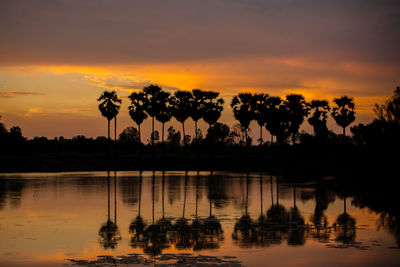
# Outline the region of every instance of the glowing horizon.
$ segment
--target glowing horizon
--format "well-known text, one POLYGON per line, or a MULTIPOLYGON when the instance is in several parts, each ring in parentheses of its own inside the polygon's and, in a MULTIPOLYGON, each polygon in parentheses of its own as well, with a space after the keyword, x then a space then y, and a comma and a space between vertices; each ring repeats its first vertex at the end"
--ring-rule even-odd
MULTIPOLYGON (((400 83, 400 59, 397 46, 400 40, 397 31, 399 25, 393 10, 399 10, 399 3, 387 1, 383 4, 356 1, 331 3, 316 3, 310 0, 303 1, 301 7, 288 1, 215 2, 211 1, 170 1, 169 5, 156 1, 151 3, 114 1, 110 3, 100 0, 96 2, 80 3, 58 2, 51 5, 44 1, 28 2, 3 1, 0 5, 0 30, 2 41, 0 45, 0 114, 7 127, 21 126, 24 136, 70 137, 78 135, 93 137, 106 135, 106 125, 97 108, 97 98, 103 90, 116 90, 123 100, 119 120, 119 132, 127 126, 136 126, 128 116, 126 95, 130 92, 151 84, 157 84, 167 91, 199 89, 219 91, 226 103, 220 121, 231 126, 236 124, 229 106, 232 96, 240 92, 263 92, 282 97, 290 93, 300 93, 307 99, 327 99, 332 103, 333 98, 347 95, 354 98, 356 106, 356 123, 369 123, 375 117, 372 110, 375 103, 383 103, 400 83)), ((144 124, 143 142, 150 135, 148 119, 144 124)), ((340 132, 333 121, 328 121, 328 128, 340 132)), ((258 128, 252 124, 254 137, 258 139, 258 128)), ((188 134, 192 135, 192 121, 188 120, 188 134)), ((310 132, 308 123, 304 121, 303 127, 310 132)), ((200 128, 205 131, 207 126, 200 122, 200 128)), ((170 124, 180 129, 174 119, 170 124)))

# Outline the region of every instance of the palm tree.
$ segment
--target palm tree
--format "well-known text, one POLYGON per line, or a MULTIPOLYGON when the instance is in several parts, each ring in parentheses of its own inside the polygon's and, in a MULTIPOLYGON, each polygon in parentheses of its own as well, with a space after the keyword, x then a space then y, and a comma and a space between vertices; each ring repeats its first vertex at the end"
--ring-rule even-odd
POLYGON ((334 99, 334 103, 337 105, 332 109, 332 111, 331 115, 335 120, 337 124, 343 128, 343 138, 345 135, 345 131, 346 127, 350 125, 355 119, 355 110, 354 112, 355 105, 352 97, 343 96, 342 97, 334 99))
POLYGON ((193 97, 191 103, 191 110, 190 115, 193 120, 195 123, 195 140, 198 141, 198 129, 197 125, 198 121, 199 120, 203 117, 204 107, 204 100, 206 92, 199 89, 193 89, 192 91, 192 95, 193 97))
MULTIPOLYGON (((101 95, 96 101, 100 101, 99 108, 100 111, 102 115, 103 116, 107 119, 108 125, 108 138, 110 141, 110 121, 118 115, 119 110, 121 102, 121 99, 120 99, 115 91, 104 91, 101 95)), ((116 119, 115 121, 115 126, 116 126, 116 119)), ((115 127, 115 131, 116 131, 116 127, 115 127)))
POLYGON ((144 88, 143 87, 143 91, 145 95, 145 105, 144 105, 146 113, 151 117, 152 117, 152 131, 151 140, 153 148, 153 153, 154 151, 154 123, 155 117, 159 115, 161 106, 160 99, 160 94, 163 90, 157 85, 151 85, 144 88))
POLYGON ((241 125, 242 130, 245 134, 246 144, 248 144, 248 130, 250 123, 254 118, 253 101, 253 96, 249 93, 239 93, 238 95, 233 97, 231 104, 231 106, 233 109, 235 119, 237 119, 241 125))
POLYGON ((309 114, 309 109, 307 104, 303 96, 298 94, 291 94, 286 96, 285 106, 286 106, 288 113, 288 118, 289 122, 288 133, 292 135, 292 139, 293 145, 295 144, 296 136, 298 134, 300 126, 303 122, 305 117, 309 114))
POLYGON ((224 100, 222 98, 218 98, 219 94, 218 92, 209 91, 205 91, 207 92, 204 92, 204 100, 203 119, 204 121, 209 124, 209 128, 217 122, 221 115, 221 113, 223 109, 224 100))
POLYGON ((143 92, 135 93, 137 92, 132 92, 129 96, 130 101, 131 99, 131 104, 129 107, 129 114, 133 121, 138 125, 139 135, 139 140, 141 144, 141 125, 143 122, 148 116, 145 111, 145 95, 143 92))
POLYGON ((172 109, 171 105, 172 99, 170 96, 170 93, 163 91, 162 90, 159 94, 160 108, 160 112, 157 114, 156 119, 162 123, 162 138, 163 154, 165 154, 164 145, 164 127, 166 122, 170 121, 170 120, 172 116, 172 109))
POLYGON ((271 145, 273 141, 273 136, 276 136, 277 142, 282 143, 287 139, 288 135, 288 128, 289 124, 288 117, 288 111, 286 105, 284 105, 282 99, 279 97, 272 96, 267 98, 266 103, 265 117, 266 125, 266 129, 270 132, 271 136, 271 145))
POLYGON ((308 120, 309 124, 313 126, 315 136, 319 136, 324 135, 328 130, 326 125, 327 119, 327 115, 330 109, 329 104, 327 100, 312 100, 309 106, 312 113, 311 117, 308 120))
POLYGON ((270 95, 266 94, 260 93, 261 94, 256 94, 253 96, 253 100, 252 107, 254 114, 254 118, 257 122, 260 128, 260 144, 261 146, 263 142, 262 133, 262 128, 265 124, 266 123, 265 118, 266 106, 266 102, 269 96, 270 95))
POLYGON ((186 139, 184 123, 188 118, 190 116, 191 106, 190 102, 193 97, 191 92, 179 90, 175 92, 174 96, 175 96, 172 101, 173 105, 172 106, 172 114, 176 119, 178 121, 182 124, 183 136, 183 143, 186 148, 186 139))

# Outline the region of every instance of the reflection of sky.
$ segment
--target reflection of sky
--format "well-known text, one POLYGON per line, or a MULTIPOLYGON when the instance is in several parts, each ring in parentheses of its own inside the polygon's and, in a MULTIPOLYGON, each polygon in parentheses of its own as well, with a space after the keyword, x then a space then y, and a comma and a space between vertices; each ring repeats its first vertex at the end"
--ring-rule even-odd
MULTIPOLYGON (((126 255, 130 253, 144 253, 141 249, 129 248, 130 235, 128 230, 131 222, 137 215, 138 203, 124 201, 127 197, 132 197, 138 189, 136 172, 118 172, 117 221, 122 238, 116 249, 104 251, 98 243, 98 232, 100 227, 107 219, 107 182, 105 173, 83 174, 46 174, 20 175, 26 183, 18 190, 16 186, 7 193, 4 205, 0 212, 0 232, 1 236, 0 249, 3 253, 0 257, 0 262, 14 264, 25 261, 38 263, 43 262, 51 262, 62 263, 65 258, 85 259, 94 258, 98 255, 126 255), (21 197, 11 205, 10 199, 21 197)), ((242 187, 245 183, 245 175, 232 175, 228 183, 223 183, 226 197, 221 207, 213 207, 213 213, 221 222, 224 233, 224 239, 218 250, 202 250, 199 254, 236 256, 247 265, 258 265, 268 259, 273 267, 281 264, 310 266, 331 260, 335 264, 375 265, 377 262, 399 260, 397 251, 386 248, 395 245, 394 238, 384 231, 375 231, 377 216, 367 211, 351 206, 351 199, 347 199, 347 212, 356 219, 358 228, 356 232, 356 241, 369 246, 374 239, 383 246, 369 248, 365 251, 354 248, 343 249, 327 248, 325 243, 319 243, 318 240, 307 239, 305 246, 289 247, 284 239, 281 244, 266 248, 240 249, 232 240, 232 233, 236 219, 240 218, 244 211, 245 192, 242 187)), ((182 214, 184 190, 183 173, 167 173, 165 183, 165 215, 169 218, 180 218, 182 214), (177 183, 172 186, 171 179, 178 179, 177 183)), ((143 180, 142 205, 141 213, 146 223, 152 223, 151 172, 145 172, 143 180)), ((249 215, 256 220, 260 214, 260 192, 258 175, 251 176, 249 188, 249 215)), ((190 173, 187 185, 186 218, 193 219, 195 212, 195 173, 190 173)), ((306 201, 300 200, 301 192, 313 190, 305 188, 297 188, 297 206, 307 223, 314 210, 315 205, 314 198, 306 201)), ((198 216, 205 218, 210 213, 207 195, 207 181, 201 178, 198 216)), ((325 212, 330 226, 334 221, 343 211, 343 200, 337 197, 325 212)), ((162 205, 161 175, 157 173, 155 191, 155 220, 160 219, 162 205)), ((293 204, 292 189, 281 183, 279 203, 289 211, 293 204)), ((263 182, 263 206, 264 214, 271 204, 269 176, 265 176, 263 182)), ((172 246, 162 252, 167 253, 194 252, 190 249, 182 251, 172 246)), ((113 190, 113 180, 111 180, 111 219, 114 215, 113 190)))
MULTIPOLYGON (((41 0, 35 2, 6 0, 0 3, 0 111, 7 126, 20 125, 27 136, 71 136, 81 134, 92 136, 105 135, 105 122, 100 117, 95 100, 103 89, 116 89, 123 98, 133 89, 141 88, 150 83, 157 83, 167 90, 200 88, 219 91, 229 103, 232 95, 244 91, 258 92, 262 90, 271 94, 283 96, 291 92, 303 93, 307 99, 320 98, 332 99, 345 94, 355 97, 359 122, 371 121, 373 103, 380 103, 391 94, 398 82, 400 72, 398 47, 399 1, 317 1, 313 0, 295 1, 194 1, 134 1, 91 1, 83 2, 59 1, 51 3, 41 0)), ((120 119, 120 129, 133 124, 127 113, 127 100, 125 97, 120 119)), ((221 120, 230 125, 234 123, 231 110, 227 107, 221 120)), ((149 119, 144 126, 144 136, 148 137, 149 119)))

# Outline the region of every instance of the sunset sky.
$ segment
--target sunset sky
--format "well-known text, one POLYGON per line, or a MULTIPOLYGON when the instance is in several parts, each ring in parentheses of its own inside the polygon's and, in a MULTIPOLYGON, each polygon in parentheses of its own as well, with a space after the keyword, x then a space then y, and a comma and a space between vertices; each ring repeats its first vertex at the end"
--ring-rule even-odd
MULTIPOLYGON (((400 0, 325 1, 321 0, 225 0, 203 1, 187 0, 111 1, 97 0, 76 1, 38 0, 33 1, 1 0, 0 5, 0 114, 7 127, 19 125, 25 136, 69 137, 80 135, 94 137, 106 134, 106 121, 99 113, 96 100, 103 90, 116 89, 123 101, 119 117, 119 129, 134 125, 127 112, 129 92, 154 83, 169 91, 197 88, 219 91, 227 102, 221 121, 232 126, 235 122, 229 104, 233 95, 245 91, 266 93, 283 96, 289 93, 301 93, 308 99, 331 99, 346 94, 355 98, 357 117, 356 123, 372 121, 374 115, 371 109, 375 103, 383 103, 400 83, 400 0)), ((338 131, 331 120, 327 126, 338 131)), ((146 131, 142 140, 147 140, 150 131, 146 131)), ((150 120, 144 122, 144 128, 149 128, 150 120)), ((192 121, 188 120, 190 135, 192 121)), ((258 134, 257 127, 252 130, 258 134)))

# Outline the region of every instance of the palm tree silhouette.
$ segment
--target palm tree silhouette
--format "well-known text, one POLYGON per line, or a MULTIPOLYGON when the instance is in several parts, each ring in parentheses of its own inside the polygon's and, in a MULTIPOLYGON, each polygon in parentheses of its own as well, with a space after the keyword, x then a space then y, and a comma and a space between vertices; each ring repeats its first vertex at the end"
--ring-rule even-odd
POLYGON ((332 110, 331 114, 334 119, 338 125, 342 127, 343 131, 343 137, 345 137, 345 131, 346 127, 350 125, 355 119, 355 110, 354 112, 355 105, 352 97, 343 96, 342 97, 333 99, 336 105, 332 110))
POLYGON ((172 108, 172 114, 176 119, 176 120, 182 124, 183 136, 183 143, 186 149, 186 138, 184 122, 189 118, 191 110, 191 100, 193 97, 191 93, 192 92, 179 90, 174 93, 174 97, 175 96, 172 100, 173 105, 172 108))
POLYGON ((324 135, 328 132, 327 125, 326 127, 328 113, 330 109, 328 101, 324 100, 312 100, 309 106, 312 113, 311 117, 307 120, 312 127, 313 125, 314 133, 316 136, 320 136, 324 135))
POLYGON ((170 97, 170 93, 163 91, 162 90, 159 94, 160 108, 160 112, 157 114, 156 119, 161 122, 162 126, 162 135, 161 139, 163 152, 163 156, 165 156, 164 131, 165 126, 164 128, 166 122, 170 121, 170 120, 172 116, 172 98, 170 97))
POLYGON ((140 146, 141 144, 142 146, 141 137, 141 125, 143 122, 148 116, 145 111, 145 106, 146 100, 145 95, 143 92, 135 93, 137 92, 133 92, 129 95, 129 99, 131 100, 131 103, 129 107, 129 114, 133 121, 138 125, 140 146))
POLYGON ((163 90, 157 85, 151 85, 144 88, 143 89, 144 95, 145 93, 145 98, 144 105, 146 113, 151 117, 152 117, 152 130, 151 141, 153 148, 153 156, 155 151, 154 148, 154 123, 155 117, 159 115, 161 108, 160 98, 160 94, 163 90))
POLYGON ((249 93, 241 93, 236 96, 233 97, 231 104, 231 106, 233 109, 235 119, 238 120, 241 125, 241 128, 245 135, 246 143, 247 146, 248 142, 248 129, 251 121, 255 118, 254 114, 253 103, 254 100, 252 95, 249 93))
POLYGON ((266 117, 265 112, 266 114, 266 102, 269 96, 270 95, 266 94, 260 93, 262 94, 256 94, 253 96, 252 109, 254 113, 254 118, 257 122, 260 128, 260 144, 261 146, 263 142, 262 133, 262 129, 266 122, 265 117, 266 117))
POLYGON ((271 96, 266 99, 266 103, 264 115, 264 119, 266 123, 265 125, 266 129, 270 132, 271 136, 271 145, 273 142, 273 136, 278 136, 279 134, 279 125, 281 122, 280 105, 281 107, 282 99, 279 97, 271 96))
POLYGON ((115 91, 104 91, 101 95, 101 96, 96 100, 101 102, 98 107, 102 115, 103 116, 107 119, 108 127, 108 140, 110 140, 110 122, 114 117, 115 121, 115 140, 116 138, 116 116, 118 115, 120 107, 121 101, 115 91))
POLYGON ((195 123, 195 137, 196 143, 198 140, 198 126, 197 124, 199 120, 203 117, 204 107, 204 100, 206 92, 199 89, 193 89, 192 91, 191 106, 191 110, 190 115, 193 120, 195 123))
POLYGON ((223 109, 224 100, 222 98, 218 98, 219 94, 218 92, 209 91, 205 91, 204 94, 204 104, 203 115, 203 119, 209 126, 209 128, 217 122, 221 115, 221 113, 223 109))
POLYGON ((289 124, 288 129, 288 133, 292 135, 292 140, 293 146, 295 143, 297 133, 298 134, 300 126, 303 122, 305 117, 307 117, 309 110, 308 106, 303 96, 298 94, 290 94, 286 96, 286 98, 285 105, 287 109, 288 113, 287 112, 289 124))

